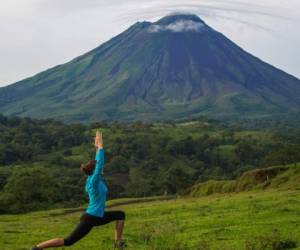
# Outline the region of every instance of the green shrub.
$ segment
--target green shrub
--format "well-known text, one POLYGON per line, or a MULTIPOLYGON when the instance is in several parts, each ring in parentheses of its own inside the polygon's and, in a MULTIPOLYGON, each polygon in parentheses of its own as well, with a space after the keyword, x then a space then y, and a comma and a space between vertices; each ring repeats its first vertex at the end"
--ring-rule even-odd
POLYGON ((236 181, 216 181, 212 180, 204 183, 201 183, 196 185, 191 188, 189 194, 192 196, 196 197, 201 196, 205 196, 210 195, 216 193, 227 193, 234 192, 235 190, 236 185, 236 181))
POLYGON ((278 166, 274 167, 271 167, 262 169, 258 169, 246 172, 238 179, 237 186, 237 191, 243 191, 250 190, 259 185, 260 184, 262 185, 269 182, 269 180, 275 177, 289 168, 288 166, 278 166))
POLYGON ((236 180, 232 180, 220 181, 212 180, 194 185, 185 191, 184 194, 190 196, 194 197, 205 196, 217 193, 227 193, 247 191, 260 188, 284 188, 298 190, 300 189, 300 164, 290 164, 292 165, 281 166, 277 166, 249 171, 246 172, 240 177, 236 180))

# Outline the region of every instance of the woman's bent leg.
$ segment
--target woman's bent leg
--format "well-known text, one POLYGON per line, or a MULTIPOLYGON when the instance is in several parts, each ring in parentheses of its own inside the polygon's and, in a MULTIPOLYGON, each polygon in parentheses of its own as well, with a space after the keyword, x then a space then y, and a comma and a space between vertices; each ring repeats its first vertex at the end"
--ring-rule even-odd
POLYGON ((113 221, 125 220, 125 213, 122 211, 105 211, 104 215, 95 222, 95 225, 103 225, 109 223, 113 221))
POLYGON ((115 232, 115 241, 121 241, 122 237, 122 235, 124 224, 125 221, 123 220, 118 220, 116 221, 115 232))
POLYGON ((115 246, 120 246, 125 243, 122 243, 122 234, 124 225, 125 217, 125 213, 122 211, 106 211, 101 219, 97 224, 97 225, 101 225, 106 224, 113 221, 116 221, 115 230, 115 246))

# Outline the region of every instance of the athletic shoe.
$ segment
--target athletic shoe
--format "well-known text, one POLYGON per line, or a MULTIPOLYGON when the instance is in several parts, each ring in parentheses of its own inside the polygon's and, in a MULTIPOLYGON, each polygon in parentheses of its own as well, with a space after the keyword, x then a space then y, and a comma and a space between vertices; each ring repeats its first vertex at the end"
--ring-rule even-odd
POLYGON ((33 246, 31 250, 40 250, 37 246, 34 246, 34 248, 33 246))
POLYGON ((125 249, 127 246, 126 242, 122 240, 120 241, 116 241, 114 244, 114 249, 125 249))

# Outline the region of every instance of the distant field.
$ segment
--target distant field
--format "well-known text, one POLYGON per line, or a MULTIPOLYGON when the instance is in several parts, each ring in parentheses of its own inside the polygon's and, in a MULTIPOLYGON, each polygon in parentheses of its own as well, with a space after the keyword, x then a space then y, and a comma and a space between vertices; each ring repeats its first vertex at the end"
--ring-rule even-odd
MULTIPOLYGON (((128 249, 163 249, 176 250, 191 249, 195 250, 222 249, 227 250, 290 249, 300 249, 300 190, 294 191, 288 190, 282 191, 272 190, 246 192, 223 195, 216 195, 199 198, 180 198, 168 200, 151 201, 114 207, 113 209, 121 209, 127 212, 127 218, 124 236, 128 243, 128 249)), ((58 209, 31 213, 22 215, 0 215, 0 250, 27 250, 35 243, 54 237, 65 237, 72 231, 79 219, 81 211, 75 210, 58 209)), ((94 228, 89 235, 68 249, 101 249, 105 250, 112 249, 113 229, 113 224, 94 228)), ((126 199, 108 202, 112 204, 118 202, 126 202, 126 199)))

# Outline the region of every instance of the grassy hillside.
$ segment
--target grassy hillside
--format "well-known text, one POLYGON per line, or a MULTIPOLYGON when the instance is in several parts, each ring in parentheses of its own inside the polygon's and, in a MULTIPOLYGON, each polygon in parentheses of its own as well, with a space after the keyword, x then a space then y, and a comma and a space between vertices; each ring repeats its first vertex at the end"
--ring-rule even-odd
MULTIPOLYGON (((155 201, 119 206, 110 209, 121 209, 127 212, 127 220, 124 235, 128 243, 128 249, 160 249, 179 250, 183 249, 204 250, 214 249, 249 250, 287 249, 293 247, 300 250, 300 190, 287 190, 283 191, 273 190, 266 191, 255 191, 224 195, 216 195, 200 198, 180 198, 164 201, 155 201)), ((67 236, 78 222, 81 212, 73 209, 60 209, 51 211, 37 212, 21 215, 1 215, 0 220, 0 250, 16 250, 27 249, 37 242, 54 237, 67 236)), ((90 249, 100 249, 105 250, 112 249, 113 223, 100 227, 94 228, 88 236, 70 248, 75 250, 90 249)))
MULTIPOLYGON (((160 196, 144 198, 124 198, 107 201, 107 210, 123 209, 127 214, 126 227, 124 231, 124 237, 128 243, 128 249, 175 250, 220 250, 267 250, 300 249, 300 164, 291 164, 248 171, 235 180, 227 181, 210 181, 196 185, 187 191, 188 196, 160 196)), ((0 250, 28 249, 32 245, 50 238, 59 237, 66 237, 76 225, 85 206, 76 208, 52 210, 28 213, 21 215, 0 215, 0 250)), ((94 228, 88 236, 69 249, 100 249, 107 250, 112 248, 114 223, 94 228)))
POLYGON ((279 188, 284 190, 289 189, 296 190, 300 190, 300 163, 294 163, 294 164, 278 166, 252 170, 244 173, 242 176, 235 180, 222 180, 224 181, 211 180, 201 183, 195 185, 186 190, 186 194, 194 197, 198 197, 205 196, 217 193, 229 193, 245 191, 254 190, 261 190, 271 188, 279 188))

